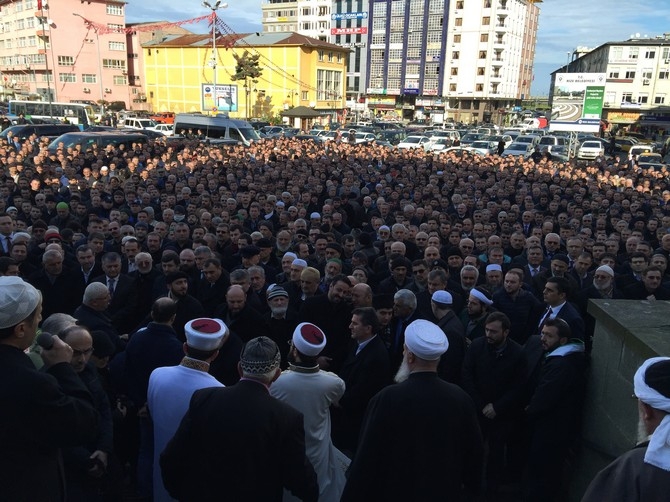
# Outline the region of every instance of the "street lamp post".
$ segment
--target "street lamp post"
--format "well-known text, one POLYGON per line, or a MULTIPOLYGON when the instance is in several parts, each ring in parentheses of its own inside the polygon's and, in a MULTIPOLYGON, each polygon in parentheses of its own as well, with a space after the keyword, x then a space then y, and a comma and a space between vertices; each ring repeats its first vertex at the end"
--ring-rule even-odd
MULTIPOLYGON (((103 78, 102 67, 102 63, 100 45, 99 37, 98 28, 93 26, 94 32, 96 37, 97 55, 97 59, 99 80, 100 102, 100 120, 102 121, 103 116, 105 112, 105 98, 103 78)), ((73 15, 81 18, 84 22, 90 26, 92 26, 88 20, 81 15, 77 13, 73 13, 73 15)))
MULTIPOLYGON (((48 63, 48 59, 46 38, 43 32, 42 42, 43 40, 45 69, 47 84, 47 90, 49 106, 49 113, 50 117, 53 117, 53 108, 52 104, 53 100, 51 92, 51 79, 49 67, 48 63)), ((42 30, 44 32, 45 17, 44 10, 45 6, 48 10, 48 6, 40 2, 40 15, 39 19, 42 30)), ((37 81, 36 83, 36 91, 37 89, 37 81)))
POLYGON ((212 94, 214 103, 214 110, 218 111, 217 75, 217 63, 216 40, 216 22, 217 18, 216 11, 220 8, 225 8, 229 5, 227 3, 223 3, 219 0, 212 4, 206 0, 202 2, 203 6, 210 9, 213 13, 212 28, 212 59, 211 63, 213 71, 213 90, 212 94))

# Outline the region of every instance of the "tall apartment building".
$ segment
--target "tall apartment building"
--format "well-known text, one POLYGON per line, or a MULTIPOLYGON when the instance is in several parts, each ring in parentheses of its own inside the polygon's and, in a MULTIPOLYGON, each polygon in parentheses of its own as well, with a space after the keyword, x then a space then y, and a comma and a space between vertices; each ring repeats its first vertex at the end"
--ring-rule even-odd
POLYGON ((60 0, 51 7, 49 0, 0 0, 0 70, 2 74, 3 94, 6 98, 37 99, 47 99, 50 92, 52 100, 62 101, 83 100, 128 101, 127 63, 125 25, 125 0, 60 0), (81 17, 119 32, 97 35, 94 29, 88 28, 81 17))
POLYGON ((550 95, 552 97, 556 73, 604 73, 606 77, 602 117, 612 125, 623 126, 633 124, 652 130, 670 130, 670 32, 656 37, 644 37, 634 36, 627 40, 608 42, 590 51, 576 50, 574 54, 575 58, 566 65, 552 73, 550 95))
POLYGON ((360 102, 365 94, 367 59, 367 44, 369 0, 269 0, 262 4, 262 18, 263 32, 270 33, 292 31, 340 46, 350 50, 348 61, 345 90, 347 108, 353 111, 361 111, 365 107, 360 102))
POLYGON ((383 0, 372 0, 371 35, 367 92, 379 115, 385 107, 401 110, 404 119, 430 119, 437 123, 449 119, 462 122, 499 122, 503 112, 529 95, 532 78, 532 70, 539 16, 538 0, 383 0))

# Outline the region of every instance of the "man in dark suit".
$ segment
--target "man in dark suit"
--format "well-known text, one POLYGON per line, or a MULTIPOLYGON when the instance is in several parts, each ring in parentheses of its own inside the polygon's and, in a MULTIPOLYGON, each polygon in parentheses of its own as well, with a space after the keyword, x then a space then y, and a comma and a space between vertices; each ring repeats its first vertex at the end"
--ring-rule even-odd
POLYGON ((77 248, 75 253, 79 266, 68 273, 68 283, 73 293, 74 297, 79 304, 82 300, 85 289, 91 283, 95 277, 99 276, 102 272, 102 268, 97 265, 95 261, 95 255, 93 250, 88 244, 82 244, 77 248))
POLYGON ((233 285, 229 287, 225 297, 225 302, 215 311, 215 317, 224 321, 231 332, 237 334, 243 342, 247 342, 258 335, 265 333, 265 324, 262 315, 247 303, 247 297, 241 285, 233 285))
POLYGON ((438 379, 437 368, 441 356, 448 348, 447 337, 435 324, 425 320, 416 320, 405 329, 403 363, 396 377, 398 384, 387 387, 378 393, 369 404, 363 424, 359 446, 349 470, 349 476, 341 500, 345 502, 368 500, 402 501, 409 500, 458 500, 477 496, 481 488, 483 465, 483 444, 472 399, 460 387, 438 379))
POLYGON ((28 282, 41 291, 42 295, 42 305, 45 318, 52 314, 57 312, 68 313, 76 308, 76 303, 73 292, 68 283, 67 276, 63 267, 64 253, 55 249, 48 249, 42 256, 42 268, 28 278, 28 282))
POLYGON ((74 312, 73 316, 77 319, 78 324, 85 326, 90 332, 97 331, 104 332, 115 349, 116 353, 121 352, 125 346, 125 341, 129 337, 125 333, 122 339, 106 312, 111 298, 107 288, 103 283, 95 282, 87 286, 83 296, 82 303, 74 312))
POLYGON ((383 341, 376 334, 379 328, 379 322, 375 309, 371 307, 356 308, 352 313, 351 322, 349 326, 352 338, 356 343, 350 346, 349 352, 338 374, 346 384, 346 390, 339 402, 339 407, 332 409, 333 421, 333 440, 335 445, 343 451, 353 453, 356 448, 361 425, 368 403, 376 393, 389 383, 391 377, 389 356, 383 341))
MULTIPOLYGON (((522 267, 524 275, 523 282, 528 286, 532 287, 533 283, 533 278, 537 275, 546 271, 548 268, 542 265, 544 258, 543 251, 540 246, 532 246, 526 250, 526 262, 522 267)), ((517 263, 521 264, 521 260, 515 260, 515 264, 517 263)))
POLYGON ((93 282, 97 282, 106 284, 111 296, 111 301, 108 307, 107 312, 115 326, 122 333, 127 333, 135 327, 136 322, 137 293, 134 281, 130 276, 121 273, 122 260, 120 254, 113 252, 109 252, 104 255, 102 261, 102 266, 104 274, 93 279, 93 282))
POLYGON ((505 449, 516 424, 522 419, 526 376, 526 363, 522 347, 509 337, 512 324, 508 316, 500 312, 493 312, 487 316, 485 323, 486 335, 474 340, 467 350, 463 366, 463 388, 472 398, 478 411, 478 416, 481 429, 489 448, 486 477, 487 483, 487 493, 490 500, 495 500, 498 495, 497 491, 505 468, 505 449))
POLYGON ((572 333, 572 337, 584 341, 585 333, 585 324, 578 310, 572 304, 567 301, 567 296, 569 288, 569 284, 566 278, 560 277, 551 277, 546 282, 543 293, 546 308, 540 317, 535 334, 540 334, 544 325, 547 320, 558 318, 565 320, 571 328, 572 333))
POLYGON ((567 452, 578 436, 585 381, 586 358, 584 352, 584 344, 571 329, 574 323, 557 317, 546 321, 542 329, 541 336, 531 336, 523 350, 527 356, 531 393, 530 401, 525 411, 528 418, 530 441, 530 448, 528 456, 528 473, 527 500, 560 500, 560 477, 556 474, 562 471, 567 452))
POLYGON ((315 296, 306 299, 301 306, 298 317, 299 322, 310 322, 320 327, 326 335, 328 343, 318 359, 321 369, 337 372, 345 359, 350 339, 348 335, 352 309, 346 300, 351 288, 351 282, 346 275, 341 275, 334 276, 329 286, 327 294, 315 296))
POLYGON ((205 310, 206 316, 213 316, 216 310, 225 299, 226 292, 230 284, 229 274, 224 270, 220 261, 216 258, 209 258, 203 264, 203 270, 204 278, 200 280, 196 289, 196 296, 205 310))
POLYGON ((403 358, 404 334, 407 326, 417 319, 422 318, 421 314, 417 308, 417 302, 415 294, 411 291, 407 289, 402 289, 394 294, 393 319, 391 320, 389 333, 392 339, 384 341, 388 349, 391 363, 391 374, 394 374, 399 368, 403 358))
POLYGON ((98 432, 97 417, 90 393, 71 365, 72 348, 56 337, 53 337, 53 348, 41 352, 45 370, 39 372, 25 352, 32 344, 41 318, 41 296, 38 290, 18 277, 0 277, 0 410, 0 439, 2 446, 0 457, 0 483, 3 500, 64 500, 62 461, 59 448, 85 444, 95 440, 98 432), (39 483, 35 478, 35 472, 39 472, 39 483))
POLYGON ((160 462, 164 484, 171 496, 180 500, 215 500, 219 499, 281 501, 284 487, 303 501, 317 502, 319 491, 316 475, 306 455, 303 415, 290 406, 270 396, 267 388, 280 376, 280 353, 276 343, 266 337, 258 337, 246 343, 240 358, 239 369, 243 379, 232 387, 202 389, 194 393, 188 410, 175 435, 161 455, 160 462), (262 482, 257 481, 262 474, 262 482))
POLYGON ((632 283, 624 288, 624 296, 629 299, 646 300, 654 299, 657 300, 670 300, 670 291, 661 285, 663 272, 659 267, 651 266, 645 269, 642 273, 642 280, 632 283))

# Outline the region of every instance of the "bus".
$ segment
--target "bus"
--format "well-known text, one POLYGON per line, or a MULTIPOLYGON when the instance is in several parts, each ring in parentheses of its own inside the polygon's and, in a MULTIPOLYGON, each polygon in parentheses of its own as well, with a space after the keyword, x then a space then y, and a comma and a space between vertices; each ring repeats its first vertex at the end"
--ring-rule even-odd
POLYGON ((95 113, 93 107, 89 104, 54 102, 50 103, 45 101, 28 101, 10 100, 8 114, 17 116, 23 114, 26 118, 45 119, 53 118, 65 122, 65 121, 78 126, 80 130, 85 130, 95 124, 95 113))

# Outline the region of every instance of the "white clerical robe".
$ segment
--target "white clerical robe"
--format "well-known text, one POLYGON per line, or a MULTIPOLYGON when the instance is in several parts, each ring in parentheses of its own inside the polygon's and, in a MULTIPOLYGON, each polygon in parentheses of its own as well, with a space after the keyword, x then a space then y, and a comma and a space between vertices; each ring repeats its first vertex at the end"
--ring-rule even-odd
MULTIPOLYGON (((351 461, 333 445, 331 439, 331 421, 329 408, 331 404, 338 402, 345 390, 345 383, 336 374, 320 370, 316 371, 295 371, 290 369, 283 372, 270 388, 271 395, 294 407, 304 415, 306 453, 317 475, 320 493, 319 502, 339 502, 346 481, 345 472, 351 461)), ((296 500, 286 489, 283 501, 296 500)))
POLYGON ((160 455, 178 428, 188 408, 193 393, 197 390, 210 387, 224 387, 214 377, 203 371, 179 365, 179 366, 157 368, 151 373, 148 390, 148 406, 154 425, 154 451, 153 480, 154 502, 173 501, 163 485, 159 461, 160 455))

